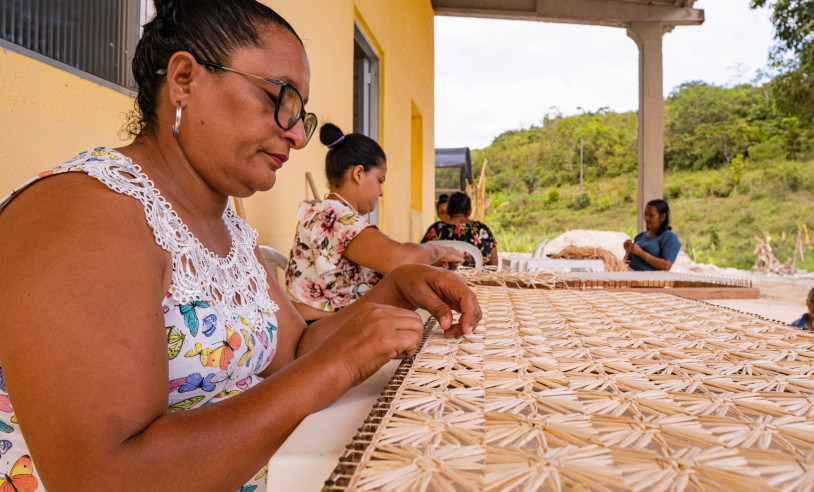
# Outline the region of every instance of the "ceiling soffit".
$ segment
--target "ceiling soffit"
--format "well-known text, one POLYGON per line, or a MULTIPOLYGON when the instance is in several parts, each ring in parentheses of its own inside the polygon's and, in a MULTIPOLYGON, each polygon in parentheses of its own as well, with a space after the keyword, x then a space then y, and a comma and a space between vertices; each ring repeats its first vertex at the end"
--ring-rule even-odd
POLYGON ((704 22, 704 11, 692 8, 695 0, 432 0, 436 15, 521 20, 606 26, 627 28, 633 22, 660 22, 668 29, 677 25, 697 25, 704 22))

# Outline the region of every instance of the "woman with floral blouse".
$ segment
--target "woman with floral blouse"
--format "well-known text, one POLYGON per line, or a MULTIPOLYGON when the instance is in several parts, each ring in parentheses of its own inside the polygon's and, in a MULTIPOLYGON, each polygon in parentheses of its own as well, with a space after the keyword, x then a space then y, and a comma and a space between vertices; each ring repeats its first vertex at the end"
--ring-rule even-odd
MULTIPOLYGON (((471 209, 471 200, 465 193, 455 192, 449 198, 447 204, 447 216, 440 221, 436 222, 429 227, 421 243, 440 240, 451 240, 467 242, 476 246, 482 252, 484 265, 498 265, 498 255, 495 238, 490 230, 484 223, 470 219, 471 209)), ((474 260, 467 259, 464 264, 468 266, 474 266, 474 260)))
POLYGON ((329 123, 321 127, 320 139, 329 149, 326 158, 326 173, 331 188, 325 200, 303 201, 297 213, 298 223, 286 274, 288 293, 296 308, 306 320, 320 319, 347 306, 370 290, 385 275, 400 265, 412 263, 432 264, 446 267, 461 264, 464 259, 462 253, 453 248, 393 241, 363 216, 374 210, 385 180, 387 167, 384 151, 375 141, 361 134, 353 133, 345 135, 337 126, 329 123))

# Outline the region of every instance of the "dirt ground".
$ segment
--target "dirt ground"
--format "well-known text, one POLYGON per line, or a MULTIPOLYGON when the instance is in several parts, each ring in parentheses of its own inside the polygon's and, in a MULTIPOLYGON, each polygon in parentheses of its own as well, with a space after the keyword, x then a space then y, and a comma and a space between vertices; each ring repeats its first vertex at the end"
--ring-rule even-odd
POLYGON ((800 318, 807 310, 805 300, 809 291, 814 285, 814 278, 808 278, 773 276, 755 274, 750 276, 753 286, 760 289, 760 298, 751 300, 732 299, 710 300, 708 302, 745 312, 756 314, 766 318, 786 323, 790 323, 800 318))

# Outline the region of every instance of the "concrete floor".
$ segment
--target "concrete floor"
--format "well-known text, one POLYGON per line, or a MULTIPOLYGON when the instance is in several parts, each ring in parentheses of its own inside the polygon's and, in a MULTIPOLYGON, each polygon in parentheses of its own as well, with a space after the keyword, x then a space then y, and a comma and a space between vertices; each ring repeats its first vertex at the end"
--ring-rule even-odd
POLYGON ((732 299, 707 300, 708 303, 731 308, 742 312, 755 314, 768 319, 777 321, 788 324, 800 318, 806 310, 805 303, 760 298, 748 300, 732 299))
POLYGON ((728 307, 739 311, 756 314, 765 318, 786 323, 790 323, 800 318, 807 311, 806 300, 808 292, 814 285, 814 279, 808 278, 756 275, 751 278, 753 286, 758 287, 761 294, 759 299, 743 300, 724 299, 706 301, 712 304, 728 307))

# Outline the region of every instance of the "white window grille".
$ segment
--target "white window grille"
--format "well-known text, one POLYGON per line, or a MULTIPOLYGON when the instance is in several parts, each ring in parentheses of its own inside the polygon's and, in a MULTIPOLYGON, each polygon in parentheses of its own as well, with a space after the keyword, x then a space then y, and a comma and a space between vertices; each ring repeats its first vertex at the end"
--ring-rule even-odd
POLYGON ((14 49, 9 43, 21 48, 22 53, 75 73, 80 72, 92 75, 117 86, 132 89, 133 85, 130 63, 140 34, 141 24, 146 18, 145 0, 0 0, 0 39, 4 46, 14 49))

